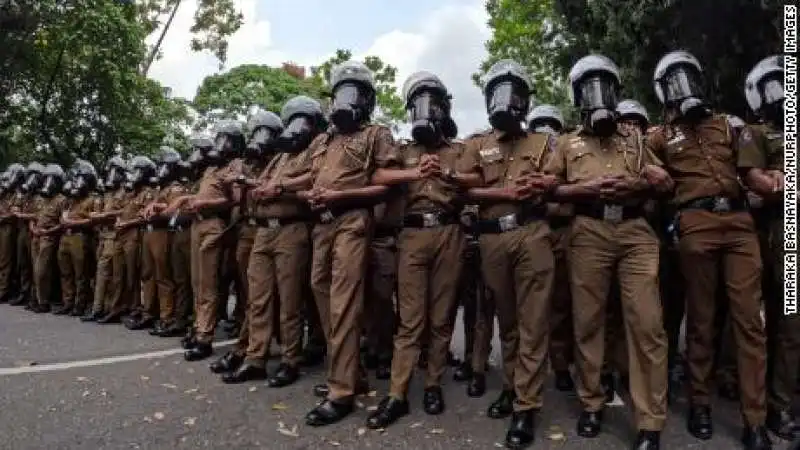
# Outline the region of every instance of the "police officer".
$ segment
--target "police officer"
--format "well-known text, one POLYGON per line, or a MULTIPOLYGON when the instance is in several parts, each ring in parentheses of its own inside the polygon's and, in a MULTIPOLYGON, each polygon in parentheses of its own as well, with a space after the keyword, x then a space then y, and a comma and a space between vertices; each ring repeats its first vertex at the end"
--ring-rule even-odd
POLYGON ((740 393, 745 427, 743 442, 748 449, 764 449, 772 447, 764 425, 766 416, 765 385, 766 351, 764 323, 760 316, 761 300, 761 264, 758 240, 753 219, 747 210, 744 191, 738 180, 743 158, 752 150, 738 144, 726 116, 714 113, 707 99, 703 69, 695 57, 683 50, 666 54, 657 64, 653 77, 655 93, 666 109, 665 124, 648 138, 647 143, 663 160, 675 180, 676 186, 672 202, 678 210, 676 221, 682 270, 686 284, 687 322, 687 359, 690 376, 690 412, 687 425, 690 433, 699 439, 709 440, 714 432, 710 410, 710 384, 712 372, 715 301, 720 269, 724 268, 723 277, 730 302, 738 356, 740 393))
POLYGON ((59 246, 58 261, 61 277, 62 307, 54 314, 68 314, 78 317, 84 314, 91 301, 90 280, 94 275, 90 273, 91 241, 92 221, 91 214, 96 211, 96 205, 92 194, 96 187, 98 178, 96 170, 92 164, 84 160, 76 160, 71 169, 72 174, 69 195, 70 201, 61 219, 63 231, 59 246))
MULTIPOLYGON (((253 338, 258 340, 260 332, 271 330, 274 323, 270 315, 270 321, 265 330, 261 323, 250 325, 253 297, 247 274, 253 255, 258 232, 258 222, 255 217, 255 201, 250 192, 259 184, 256 179, 275 156, 277 138, 283 130, 283 122, 274 112, 260 111, 251 118, 247 126, 250 131, 249 140, 245 150, 245 162, 242 174, 227 179, 226 183, 235 183, 238 191, 237 197, 241 226, 237 248, 237 261, 240 283, 244 292, 239 293, 247 301, 242 305, 244 318, 235 347, 211 365, 211 370, 216 373, 222 373, 224 382, 233 383, 242 382, 252 379, 266 378, 265 366, 270 344, 266 344, 265 352, 250 360, 245 366, 238 370, 244 361, 251 340, 250 329, 257 330, 253 338)), ((267 311, 259 311, 257 321, 266 320, 261 314, 267 311)), ((261 264, 252 266, 263 272, 266 268, 261 264)))
POLYGON ((349 61, 336 66, 331 73, 331 84, 333 97, 331 117, 334 126, 316 139, 308 150, 312 159, 312 189, 301 192, 317 215, 317 222, 312 232, 313 245, 311 282, 323 328, 327 334, 329 361, 327 399, 306 415, 307 425, 320 426, 338 422, 353 411, 355 396, 364 388, 363 371, 359 363, 359 343, 368 250, 373 226, 372 208, 387 191, 387 187, 371 184, 371 178, 376 168, 386 166, 395 151, 391 131, 386 127, 370 124, 370 118, 375 108, 377 92, 373 73, 362 63, 349 61))
MULTIPOLYGON (((554 263, 550 228, 546 220, 546 205, 542 194, 554 187, 555 177, 543 175, 542 170, 551 150, 549 135, 526 132, 522 125, 528 112, 533 86, 525 70, 514 60, 500 60, 489 69, 484 80, 484 94, 491 130, 467 142, 468 151, 482 174, 483 187, 470 189, 470 196, 480 203, 480 247, 483 273, 498 317, 503 361, 503 393, 489 408, 487 415, 496 419, 513 415, 506 437, 506 445, 515 449, 529 445, 534 439, 535 415, 542 406, 542 391, 546 370, 550 304, 553 287, 554 263)), ((491 328, 493 313, 489 313, 485 326, 491 328)))
POLYGON ((17 240, 14 244, 15 260, 15 275, 17 282, 18 297, 10 300, 9 304, 13 306, 30 304, 32 281, 32 267, 30 249, 31 236, 29 230, 29 223, 30 217, 26 216, 31 209, 34 197, 26 185, 30 172, 28 168, 24 168, 24 176, 21 182, 17 185, 11 205, 11 210, 14 216, 16 223, 17 240))
MULTIPOLYGON (((26 258, 30 263, 30 282, 31 294, 25 309, 35 311, 39 308, 38 295, 36 287, 35 266, 38 253, 38 247, 39 237, 32 232, 38 218, 38 213, 43 205, 44 199, 41 194, 41 190, 44 180, 43 174, 45 167, 36 161, 28 165, 26 172, 27 174, 25 181, 21 187, 22 191, 26 193, 29 200, 17 215, 25 224, 28 229, 28 233, 29 239, 27 243, 23 242, 18 249, 18 252, 23 254, 22 258, 26 258)), ((24 271, 20 277, 24 276, 24 271)))
POLYGON ((12 290, 16 287, 13 279, 14 271, 14 263, 16 251, 17 225, 13 211, 13 203, 17 187, 24 181, 25 173, 25 167, 20 164, 11 164, 3 174, 2 189, 0 196, 0 303, 6 303, 13 298, 17 298, 17 293, 12 290))
POLYGON ((197 274, 197 287, 195 309, 196 344, 187 350, 184 356, 187 361, 195 361, 205 359, 212 354, 212 344, 217 318, 220 299, 219 279, 225 233, 228 231, 228 223, 231 209, 234 205, 234 198, 232 190, 223 180, 242 174, 241 160, 239 158, 245 149, 245 137, 242 123, 237 121, 223 121, 216 126, 215 147, 204 155, 210 165, 203 174, 197 193, 183 205, 186 210, 195 214, 195 224, 198 247, 197 274))
POLYGON ((784 439, 791 440, 798 437, 799 426, 791 408, 795 395, 800 367, 800 315, 784 315, 782 297, 784 279, 783 268, 783 210, 781 202, 784 188, 783 141, 784 65, 783 56, 770 56, 759 62, 749 73, 745 82, 745 95, 750 107, 762 120, 762 124, 744 129, 740 137, 740 146, 756 145, 759 151, 751 158, 742 162, 742 166, 751 168, 745 176, 746 181, 753 191, 764 199, 764 209, 767 214, 768 245, 761 248, 766 254, 765 263, 772 268, 774 278, 766 281, 772 284, 775 297, 765 298, 767 325, 771 347, 768 357, 767 402, 767 425, 775 434, 784 439))
POLYGON ((54 275, 57 268, 57 255, 59 239, 62 229, 60 219, 68 204, 67 199, 61 192, 66 181, 66 174, 58 164, 48 164, 43 171, 44 180, 40 192, 44 200, 38 212, 36 222, 33 228, 33 234, 38 237, 38 246, 34 266, 38 305, 36 312, 41 313, 50 311, 54 293, 54 275))
MULTIPOLYGON (((548 214, 554 240, 553 248, 555 265, 555 276, 551 312, 549 354, 551 363, 555 376, 555 386, 559 391, 568 392, 574 390, 574 384, 569 369, 573 362, 574 346, 574 338, 572 322, 572 303, 569 284, 568 265, 566 259, 567 230, 573 215, 571 205, 552 203, 548 205, 548 214)), ((564 121, 562 113, 556 106, 544 104, 533 108, 528 118, 529 130, 538 133, 550 135, 554 140, 564 132, 564 121)))
POLYGON ((463 263, 462 257, 465 240, 459 217, 466 188, 479 185, 481 180, 477 171, 477 161, 468 159, 463 144, 454 141, 443 131, 450 118, 450 94, 437 75, 427 72, 416 72, 402 86, 405 105, 410 117, 413 141, 399 150, 390 161, 396 169, 378 169, 373 177, 373 182, 384 185, 402 185, 405 189, 403 196, 404 212, 403 227, 398 239, 398 330, 395 338, 389 394, 367 421, 367 426, 374 429, 386 427, 408 413, 407 390, 415 364, 418 359, 424 330, 429 327, 428 361, 423 404, 425 412, 433 415, 440 414, 445 408, 440 380, 447 366, 447 354, 452 336, 454 311, 457 305, 458 281, 463 263))
MULTIPOLYGON (((163 337, 180 336, 185 334, 191 323, 191 318, 193 310, 193 295, 191 275, 191 218, 168 208, 182 197, 178 197, 160 213, 165 217, 169 217, 169 228, 172 234, 170 241, 170 262, 173 279, 175 286, 175 320, 172 326, 165 328, 158 336, 163 337)), ((195 171, 190 161, 182 161, 177 165, 178 175, 178 180, 183 188, 186 195, 192 191, 196 178, 194 174, 195 171)))
POLYGON ((124 267, 124 253, 121 240, 118 240, 114 223, 124 207, 127 192, 124 186, 126 174, 127 162, 120 156, 114 156, 106 162, 104 173, 104 184, 105 191, 102 211, 94 213, 92 217, 97 225, 99 238, 97 264, 95 279, 94 304, 91 315, 83 319, 88 322, 95 321, 99 323, 119 323, 122 311, 114 311, 114 306, 120 307, 120 303, 116 296, 122 295, 122 289, 119 285, 123 280, 122 276, 124 267))
POLYGON ((619 281, 624 323, 631 350, 631 388, 639 433, 634 449, 654 449, 659 447, 660 434, 666 418, 666 362, 667 342, 661 319, 658 287, 659 243, 645 216, 643 200, 655 186, 649 179, 661 178, 658 188, 668 192, 670 180, 664 171, 656 166, 661 162, 644 148, 639 130, 619 127, 615 111, 620 84, 619 69, 610 59, 600 55, 589 55, 579 60, 569 72, 573 105, 580 109, 582 125, 576 132, 563 136, 547 169, 565 183, 556 190, 557 198, 575 203, 576 218, 571 226, 568 252, 576 345, 576 365, 579 377, 578 392, 583 408, 577 424, 578 435, 595 438, 601 431, 605 398, 600 379, 604 356, 605 317, 611 285, 615 275, 619 281))

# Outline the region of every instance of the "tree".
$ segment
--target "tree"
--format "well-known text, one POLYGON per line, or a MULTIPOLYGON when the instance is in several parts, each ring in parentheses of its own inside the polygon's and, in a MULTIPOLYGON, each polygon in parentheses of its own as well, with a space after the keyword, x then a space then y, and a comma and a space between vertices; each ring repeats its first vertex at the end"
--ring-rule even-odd
POLYGON ((766 56, 780 51, 781 33, 780 15, 781 3, 771 0, 705 0, 694 2, 677 2, 673 0, 644 0, 626 3, 624 9, 616 0, 491 0, 486 2, 494 37, 486 44, 490 55, 487 63, 501 57, 513 57, 535 74, 541 98, 546 99, 558 82, 550 83, 537 74, 555 73, 557 79, 563 80, 571 66, 581 57, 591 53, 605 54, 619 65, 622 72, 624 96, 635 98, 646 105, 652 116, 658 116, 662 108, 655 97, 652 86, 652 73, 659 59, 670 50, 686 49, 700 60, 707 72, 712 102, 722 110, 745 117, 750 115, 743 95, 744 77, 753 65, 766 56))
POLYGON ((144 42, 148 29, 139 20, 134 7, 124 2, 112 2, 101 0, 72 0, 66 3, 55 0, 42 0, 37 3, 26 28, 0 34, 0 46, 13 57, 13 61, 3 61, 13 74, 11 81, 0 85, 0 158, 3 162, 39 160, 70 164, 74 158, 79 157, 98 163, 106 159, 120 143, 134 152, 151 152, 158 148, 165 137, 181 127, 188 118, 185 106, 181 101, 167 98, 164 90, 157 82, 144 78, 138 71, 147 50, 144 42))
MULTIPOLYGON (((396 81, 397 69, 391 65, 385 64, 378 56, 366 56, 363 62, 375 75, 377 91, 377 106, 374 121, 396 129, 397 123, 405 119, 405 111, 404 102, 398 93, 395 85, 396 81)), ((353 59, 351 50, 337 49, 335 54, 319 66, 311 67, 312 78, 318 86, 325 86, 329 95, 330 89, 329 83, 331 72, 334 66, 353 59)))
POLYGON ((284 103, 296 95, 307 95, 314 98, 319 98, 321 93, 320 85, 312 80, 300 78, 297 73, 292 73, 283 68, 275 68, 264 65, 239 65, 227 72, 206 77, 201 84, 193 101, 193 106, 202 118, 196 123, 196 128, 205 128, 212 120, 246 116, 254 106, 279 114, 284 103))

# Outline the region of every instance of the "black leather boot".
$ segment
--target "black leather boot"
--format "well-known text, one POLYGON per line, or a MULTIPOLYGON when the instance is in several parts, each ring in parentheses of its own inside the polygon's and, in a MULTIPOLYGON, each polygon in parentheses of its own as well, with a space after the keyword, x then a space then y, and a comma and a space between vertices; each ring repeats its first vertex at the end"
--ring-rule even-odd
POLYGON ((288 386, 295 383, 299 377, 299 372, 297 367, 282 363, 271 377, 268 378, 267 383, 268 386, 274 388, 279 388, 288 386))
POLYGON ((209 367, 212 372, 218 374, 236 371, 243 362, 244 358, 235 352, 229 351, 217 360, 211 363, 209 367))
POLYGON ((224 373, 221 378, 224 383, 229 384, 237 384, 249 381, 266 379, 267 375, 266 369, 262 366, 258 366, 245 362, 232 372, 224 373))
POLYGON ((409 404, 407 400, 403 399, 398 399, 390 396, 383 399, 380 403, 376 411, 371 414, 367 419, 366 426, 371 429, 380 429, 385 428, 394 423, 401 418, 409 414, 409 404))
POLYGON ((765 426, 746 426, 743 433, 741 440, 746 450, 772 450, 772 443, 769 437, 765 426))
POLYGON ((633 446, 633 450, 659 450, 660 446, 660 432, 656 431, 649 431, 641 430, 638 434, 637 438, 633 446))
POLYGON ((324 400, 316 407, 309 412, 306 416, 306 424, 310 426, 319 427, 336 423, 347 417, 354 409, 354 403, 352 399, 348 399, 340 401, 324 400))
POLYGON ((425 388, 423 398, 423 407, 425 412, 430 415, 439 415, 445 410, 445 406, 442 389, 438 386, 425 388))
POLYGON ((493 419, 500 419, 505 418, 512 414, 513 410, 513 403, 516 398, 516 393, 512 390, 503 390, 500 395, 489 407, 487 412, 487 416, 493 419))
POLYGON ((583 411, 578 419, 576 429, 579 436, 587 438, 595 438, 600 432, 602 427, 603 413, 602 411, 591 412, 589 411, 583 411))
POLYGON ((529 410, 527 411, 515 412, 512 416, 511 423, 507 432, 505 442, 506 447, 510 449, 522 449, 531 445, 534 441, 535 415, 535 411, 529 410))
POLYGON ((800 426, 797 422, 791 409, 781 410, 773 408, 768 408, 766 420, 766 425, 768 429, 782 439, 789 441, 800 438, 800 426))
POLYGON ((471 377, 467 386, 467 395, 472 398, 477 398, 481 397, 485 394, 486 390, 486 381, 485 374, 481 373, 472 373, 471 377))
POLYGON ((213 354, 213 349, 210 343, 197 342, 196 346, 185 351, 184 356, 185 360, 190 361, 197 361, 205 359, 209 357, 213 354))
POLYGON ((456 369, 453 374, 453 378, 455 381, 462 382, 468 381, 472 378, 473 372, 470 362, 462 362, 456 369))
POLYGON ((696 438, 702 440, 708 440, 712 438, 713 434, 713 425, 710 407, 705 405, 695 405, 690 407, 687 423, 687 430, 696 438))

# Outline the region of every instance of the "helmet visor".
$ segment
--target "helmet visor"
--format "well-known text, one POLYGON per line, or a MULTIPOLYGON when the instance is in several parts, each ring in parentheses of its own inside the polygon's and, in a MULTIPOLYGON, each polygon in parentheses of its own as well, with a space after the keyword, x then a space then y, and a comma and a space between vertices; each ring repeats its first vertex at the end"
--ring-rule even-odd
POLYGON ((704 84, 701 77, 696 71, 688 67, 678 67, 665 75, 661 82, 664 92, 665 102, 674 102, 686 99, 692 97, 704 97, 704 84))

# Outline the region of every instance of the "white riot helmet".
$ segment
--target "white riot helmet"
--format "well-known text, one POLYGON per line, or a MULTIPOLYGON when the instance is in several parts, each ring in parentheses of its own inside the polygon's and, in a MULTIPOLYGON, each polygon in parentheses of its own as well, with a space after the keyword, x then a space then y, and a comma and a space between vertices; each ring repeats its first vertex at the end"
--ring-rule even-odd
POLYGON ((746 78, 745 85, 745 96, 749 106, 753 111, 765 119, 777 125, 782 125, 783 118, 784 90, 783 82, 784 74, 784 59, 782 55, 773 55, 762 60, 750 71, 746 78))
POLYGON ((662 104, 679 112, 684 117, 691 121, 695 121, 711 115, 711 109, 707 99, 707 90, 704 72, 698 60, 691 54, 682 50, 671 52, 662 57, 655 69, 653 76, 654 89, 657 97, 662 104))

